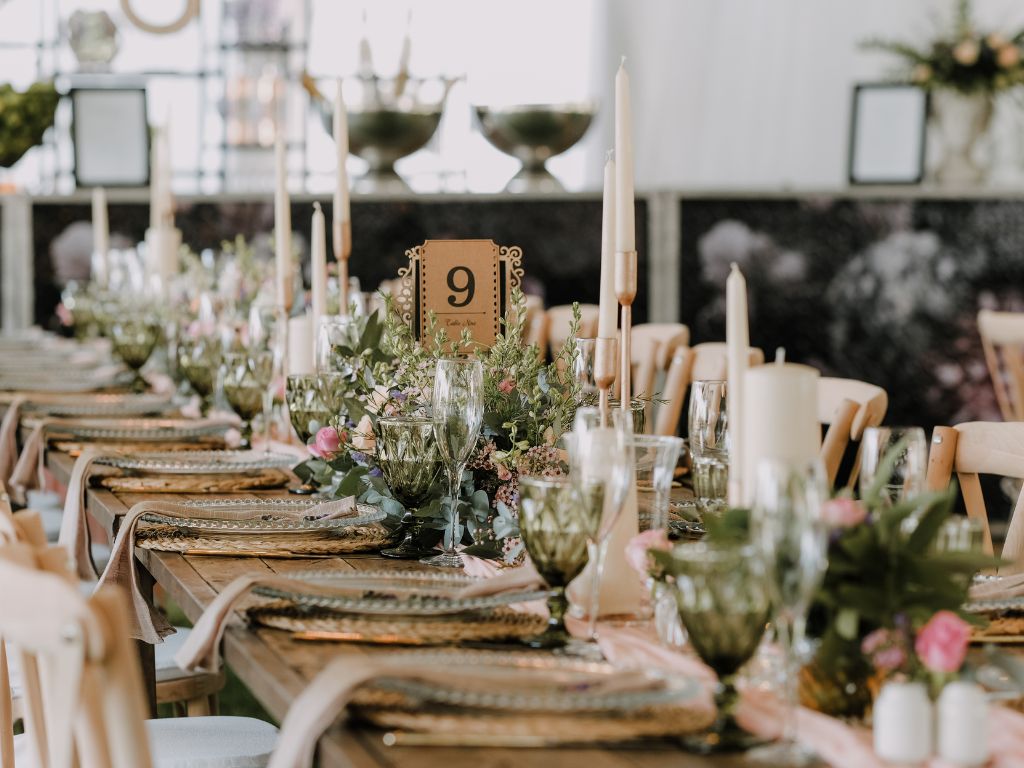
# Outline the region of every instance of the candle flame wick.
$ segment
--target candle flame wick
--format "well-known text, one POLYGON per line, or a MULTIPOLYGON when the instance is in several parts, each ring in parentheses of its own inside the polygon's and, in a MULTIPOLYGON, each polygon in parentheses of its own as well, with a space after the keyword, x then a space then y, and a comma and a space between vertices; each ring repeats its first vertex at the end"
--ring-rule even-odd
POLYGON ((785 348, 781 346, 777 348, 775 356, 775 362, 777 365, 781 365, 785 363, 785 354, 786 356, 785 348))
POLYGON ((321 206, 319 202, 314 202, 313 206, 316 213, 321 213, 322 211, 321 206))
POLYGON ((614 149, 608 149, 606 155, 606 163, 609 162, 613 161, 614 157, 614 149))
POLYGON ((627 57, 624 55, 621 56, 620 65, 620 69, 624 69, 624 66, 626 62, 627 57))

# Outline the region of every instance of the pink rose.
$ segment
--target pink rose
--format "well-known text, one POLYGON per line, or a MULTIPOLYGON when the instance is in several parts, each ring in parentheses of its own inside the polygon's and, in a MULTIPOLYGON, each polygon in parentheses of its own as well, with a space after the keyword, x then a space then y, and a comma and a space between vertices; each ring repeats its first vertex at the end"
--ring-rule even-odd
POLYGON ((656 550, 667 551, 671 549, 671 544, 664 529, 650 529, 639 534, 631 539, 626 547, 625 554, 627 561, 642 578, 647 578, 650 565, 649 550, 656 550))
POLYGON ((839 497, 823 503, 821 512, 822 518, 828 525, 841 528, 847 528, 855 526, 863 522, 867 515, 866 508, 858 501, 849 498, 839 497))
POLYGON ((515 382, 510 378, 506 378, 497 385, 498 390, 505 394, 509 394, 514 390, 515 386, 515 382))
POLYGON ((907 655, 901 636, 892 630, 882 628, 874 631, 867 635, 862 642, 861 649, 864 654, 869 657, 876 669, 883 671, 894 671, 903 667, 907 660, 907 655))
POLYGON ((337 430, 334 427, 326 426, 319 429, 315 437, 315 447, 321 458, 329 458, 339 450, 341 444, 341 440, 337 430))
POLYGON ((934 672, 943 673, 955 673, 961 668, 967 652, 971 631, 970 625, 951 611, 945 610, 935 613, 923 628, 918 632, 915 643, 915 651, 925 667, 934 672))

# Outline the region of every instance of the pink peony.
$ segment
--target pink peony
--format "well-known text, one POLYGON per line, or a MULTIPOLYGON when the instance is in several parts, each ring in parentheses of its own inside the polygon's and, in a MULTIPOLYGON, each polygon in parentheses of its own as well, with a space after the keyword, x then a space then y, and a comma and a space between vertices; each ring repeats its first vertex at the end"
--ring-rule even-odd
POLYGON ((821 512, 822 518, 828 525, 841 528, 850 528, 863 522, 867 515, 866 508, 859 502, 853 499, 840 497, 828 501, 823 504, 821 512))
POLYGON ((510 378, 506 378, 497 385, 498 390, 505 394, 510 394, 514 390, 515 386, 515 382, 510 378))
POLYGON ((669 551, 672 546, 667 537, 665 529, 650 529, 639 534, 631 539, 624 550, 627 561, 641 577, 647 578, 650 565, 649 550, 669 551))
POLYGON ((967 652, 971 631, 970 625, 950 610, 937 611, 918 633, 915 642, 915 651, 926 668, 936 673, 955 673, 961 668, 967 652))
POLYGON ((894 671, 903 667, 907 660, 907 654, 900 635, 891 630, 882 628, 874 631, 867 635, 862 642, 861 649, 864 654, 869 657, 876 669, 883 671, 894 671))
POLYGON ((341 444, 341 440, 337 430, 334 427, 326 426, 319 429, 315 437, 315 447, 318 453, 321 458, 329 458, 339 450, 341 444))

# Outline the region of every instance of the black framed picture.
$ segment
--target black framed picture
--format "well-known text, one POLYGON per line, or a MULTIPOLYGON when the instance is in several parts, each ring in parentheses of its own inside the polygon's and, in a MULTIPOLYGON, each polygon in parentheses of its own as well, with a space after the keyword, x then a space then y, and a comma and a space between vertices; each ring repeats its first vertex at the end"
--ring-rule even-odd
POLYGON ((144 88, 77 88, 70 91, 72 107, 72 134, 76 185, 81 187, 100 186, 110 187, 129 186, 145 186, 149 185, 150 163, 146 92, 144 88))
POLYGON ((849 152, 848 177, 851 184, 918 184, 924 179, 928 92, 915 85, 884 83, 865 83, 854 86, 852 109, 849 152))

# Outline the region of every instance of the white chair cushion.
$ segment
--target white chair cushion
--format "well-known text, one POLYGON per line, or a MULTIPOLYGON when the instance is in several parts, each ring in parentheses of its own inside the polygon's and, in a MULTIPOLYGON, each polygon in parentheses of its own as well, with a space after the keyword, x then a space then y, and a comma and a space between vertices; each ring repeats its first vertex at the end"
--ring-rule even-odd
POLYGON ((47 508, 38 510, 40 518, 47 540, 51 542, 56 542, 59 536, 63 514, 63 510, 59 508, 47 508))
POLYGON ((163 642, 154 645, 155 670, 159 672, 179 668, 174 659, 175 655, 193 630, 185 627, 175 627, 175 632, 164 638, 163 642))
MULTIPOLYGON (((271 724, 253 718, 235 717, 193 717, 189 718, 169 718, 146 721, 154 768, 262 768, 267 765, 277 739, 277 728, 271 724)), ((31 753, 30 743, 25 734, 14 736, 16 768, 33 768, 37 765, 31 753)))

